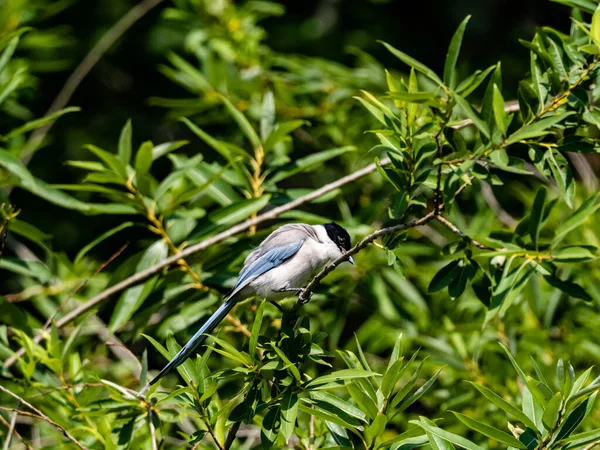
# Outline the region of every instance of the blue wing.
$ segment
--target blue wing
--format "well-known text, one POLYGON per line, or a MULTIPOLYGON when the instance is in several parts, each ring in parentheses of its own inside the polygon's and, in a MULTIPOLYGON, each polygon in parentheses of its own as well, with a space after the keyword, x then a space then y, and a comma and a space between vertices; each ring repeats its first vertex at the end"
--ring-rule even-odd
POLYGON ((238 279, 231 292, 230 297, 239 291, 255 278, 278 266, 286 260, 298 252, 304 243, 304 239, 295 242, 273 248, 265 253, 241 271, 238 279))

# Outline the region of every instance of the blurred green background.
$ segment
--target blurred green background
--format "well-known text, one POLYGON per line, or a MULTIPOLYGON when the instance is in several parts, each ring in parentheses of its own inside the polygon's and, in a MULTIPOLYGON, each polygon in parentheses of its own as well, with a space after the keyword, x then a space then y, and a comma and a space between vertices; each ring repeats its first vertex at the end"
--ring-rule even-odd
MULTIPOLYGON (((506 91, 516 91, 516 83, 529 66, 529 53, 517 39, 531 39, 537 26, 548 25, 567 32, 570 25, 566 7, 543 0, 529 0, 518 5, 509 0, 471 1, 352 1, 282 2, 286 9, 286 15, 261 21, 267 33, 265 44, 276 51, 325 58, 352 66, 357 62, 352 50, 357 48, 372 55, 386 67, 398 67, 398 63, 376 41, 383 40, 416 57, 438 72, 442 69, 448 41, 460 21, 467 15, 473 16, 464 40, 459 69, 465 73, 502 61, 506 91)), ((185 91, 167 80, 156 68, 165 62, 165 51, 181 52, 186 34, 190 31, 161 17, 161 10, 170 3, 164 1, 134 25, 101 60, 79 87, 68 104, 82 107, 81 113, 65 116, 54 125, 49 144, 38 152, 30 164, 31 171, 40 178, 52 183, 72 182, 81 176, 80 171, 60 163, 66 160, 90 158, 83 145, 91 143, 103 148, 113 147, 123 124, 130 117, 134 126, 134 144, 149 139, 156 143, 189 138, 188 152, 193 153, 203 146, 175 117, 165 121, 165 109, 148 105, 149 97, 185 97, 185 91)), ((87 53, 96 41, 137 2, 101 0, 75 2, 60 13, 35 25, 44 31, 58 27, 63 39, 29 53, 22 49, 23 56, 33 56, 37 64, 39 83, 29 94, 29 105, 36 116, 42 115, 52 102, 73 68, 87 53)), ((120 219, 89 217, 56 207, 18 188, 10 197, 14 205, 25 205, 21 218, 39 225, 42 230, 55 236, 52 246, 71 255, 92 239, 97 227, 108 228, 117 224, 120 219)), ((96 250, 102 252, 98 258, 107 258, 120 245, 116 242, 96 250)))

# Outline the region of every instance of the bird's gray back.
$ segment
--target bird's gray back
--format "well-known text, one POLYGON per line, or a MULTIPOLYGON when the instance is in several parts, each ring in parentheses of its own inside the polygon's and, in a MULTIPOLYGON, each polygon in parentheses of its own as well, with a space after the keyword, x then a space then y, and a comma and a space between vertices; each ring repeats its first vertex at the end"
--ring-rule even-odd
POLYGON ((304 241, 307 239, 312 239, 320 243, 320 241, 313 227, 309 225, 298 223, 284 225, 274 231, 254 250, 246 257, 244 264, 244 268, 250 265, 270 250, 279 247, 284 247, 295 243, 299 241, 304 241))

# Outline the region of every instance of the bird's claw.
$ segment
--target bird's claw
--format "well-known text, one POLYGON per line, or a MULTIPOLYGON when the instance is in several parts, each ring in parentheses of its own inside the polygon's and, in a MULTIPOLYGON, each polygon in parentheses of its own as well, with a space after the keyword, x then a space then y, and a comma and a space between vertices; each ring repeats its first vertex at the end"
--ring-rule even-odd
POLYGON ((312 291, 310 291, 305 288, 284 288, 279 290, 279 292, 296 292, 298 295, 298 300, 300 304, 304 304, 308 302, 311 298, 313 294, 312 291))

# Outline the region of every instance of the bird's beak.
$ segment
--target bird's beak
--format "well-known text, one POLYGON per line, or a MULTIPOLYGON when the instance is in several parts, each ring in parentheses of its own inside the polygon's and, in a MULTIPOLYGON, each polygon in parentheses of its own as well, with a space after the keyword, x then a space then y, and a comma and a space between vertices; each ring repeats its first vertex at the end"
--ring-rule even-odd
POLYGON ((353 258, 352 257, 351 255, 349 258, 348 256, 348 262, 349 262, 353 265, 355 265, 355 262, 353 258))

